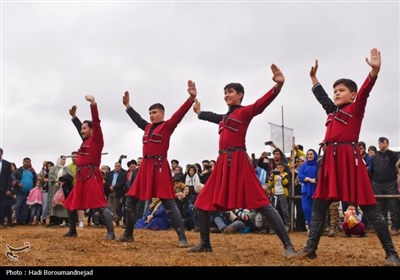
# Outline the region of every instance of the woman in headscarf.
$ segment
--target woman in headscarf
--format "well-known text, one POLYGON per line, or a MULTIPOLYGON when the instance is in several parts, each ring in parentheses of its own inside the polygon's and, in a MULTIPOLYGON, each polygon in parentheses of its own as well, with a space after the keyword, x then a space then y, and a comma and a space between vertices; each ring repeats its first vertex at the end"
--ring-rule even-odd
MULTIPOLYGON (((62 205, 53 205, 53 200, 56 193, 61 187, 59 179, 60 177, 70 173, 69 169, 66 165, 66 157, 62 154, 57 160, 55 166, 51 167, 49 173, 48 177, 49 181, 48 180, 49 185, 48 194, 48 201, 50 217, 50 221, 49 226, 54 226, 60 224, 62 220, 67 220, 68 216, 67 209, 62 205)), ((65 225, 65 222, 62 223, 65 225)))
POLYGON ((317 178, 317 170, 318 164, 317 166, 318 155, 314 149, 308 149, 306 156, 306 160, 305 164, 301 165, 299 169, 298 177, 301 184, 302 206, 304 215, 306 219, 308 226, 310 226, 312 209, 313 201, 313 196, 316 188, 317 178))

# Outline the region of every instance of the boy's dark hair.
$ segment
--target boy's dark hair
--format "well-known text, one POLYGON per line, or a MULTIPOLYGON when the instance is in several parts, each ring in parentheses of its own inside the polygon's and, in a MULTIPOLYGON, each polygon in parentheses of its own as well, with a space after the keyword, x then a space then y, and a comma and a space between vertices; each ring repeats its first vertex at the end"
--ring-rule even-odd
POLYGON ((165 109, 163 105, 159 103, 156 103, 154 104, 149 107, 149 111, 156 109, 159 109, 163 111, 164 113, 165 109))
POLYGON ((377 148, 374 146, 372 145, 368 147, 368 151, 372 150, 376 153, 377 152, 377 148))
POLYGON ((224 90, 231 88, 232 88, 238 92, 239 93, 243 93, 244 95, 244 87, 239 83, 232 83, 234 82, 227 84, 224 88, 224 90))
POLYGON ((175 159, 172 159, 171 161, 171 165, 173 163, 177 163, 175 164, 179 165, 179 161, 175 159))
POLYGON ((353 81, 349 79, 347 79, 343 78, 338 80, 333 84, 333 88, 335 88, 337 85, 342 84, 347 87, 350 91, 351 92, 357 92, 358 86, 357 88, 357 84, 353 81))
MULTIPOLYGON (((227 89, 233 88, 238 93, 243 93, 244 96, 245 91, 244 93, 244 87, 239 83, 232 83, 234 82, 227 84, 224 88, 224 92, 227 89)), ((243 99, 243 96, 242 98, 240 101, 244 100, 243 99)))
POLYGON ((386 140, 387 144, 389 144, 389 142, 388 138, 384 137, 379 137, 378 142, 381 143, 385 143, 386 140))
POLYGON ((84 125, 82 124, 87 123, 88 127, 91 128, 92 128, 92 121, 88 120, 86 120, 81 124, 84 125))

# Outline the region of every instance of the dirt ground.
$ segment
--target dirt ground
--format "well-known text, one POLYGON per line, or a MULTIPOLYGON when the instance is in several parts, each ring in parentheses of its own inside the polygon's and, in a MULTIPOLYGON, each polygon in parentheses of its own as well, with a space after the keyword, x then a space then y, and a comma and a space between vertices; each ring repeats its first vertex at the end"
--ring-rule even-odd
MULTIPOLYGON (((211 234, 213 253, 190 254, 184 249, 177 247, 178 240, 175 231, 151 231, 145 230, 135 231, 135 243, 123 243, 105 240, 106 229, 86 227, 78 230, 78 238, 66 238, 61 236, 66 232, 68 228, 48 228, 41 226, 19 226, 0 230, 0 266, 9 268, 15 266, 21 267, 28 266, 93 266, 97 267, 110 266, 128 267, 135 266, 382 266, 386 265, 385 254, 375 234, 370 232, 366 238, 353 237, 345 238, 341 232, 336 238, 321 237, 318 253, 318 258, 314 260, 304 259, 287 259, 282 256, 283 248, 277 236, 273 235, 253 233, 229 235, 223 234, 211 234), (10 256, 9 246, 23 250, 10 256), (30 246, 29 251, 23 251, 24 244, 30 246)), ((304 231, 299 233, 289 233, 297 251, 305 245, 307 235, 304 231)), ((188 241, 190 246, 197 245, 199 238, 199 233, 187 232, 188 241)), ((396 248, 400 250, 400 236, 395 236, 394 240, 396 248)), ((116 231, 116 237, 122 235, 123 230, 120 226, 116 231)))

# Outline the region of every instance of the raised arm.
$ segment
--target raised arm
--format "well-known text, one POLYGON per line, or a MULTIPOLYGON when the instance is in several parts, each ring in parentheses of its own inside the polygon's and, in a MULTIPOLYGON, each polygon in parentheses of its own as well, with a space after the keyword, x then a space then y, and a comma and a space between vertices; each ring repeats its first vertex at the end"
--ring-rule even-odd
POLYGON ((368 65, 372 68, 370 72, 370 76, 374 79, 376 78, 380 70, 381 64, 381 56, 380 51, 375 48, 372 48, 370 52, 370 59, 366 58, 366 61, 368 65))
POLYGON ((314 86, 319 83, 318 79, 317 79, 316 75, 318 68, 318 60, 315 60, 315 63, 313 67, 312 65, 310 72, 310 76, 313 86, 314 86))
POLYGON ((197 92, 196 86, 194 82, 190 80, 188 82, 188 90, 187 90, 190 96, 191 101, 194 102, 196 100, 197 92))
POLYGON ((76 115, 77 106, 75 105, 73 105, 69 111, 70 114, 72 118, 72 121, 74 125, 77 130, 79 135, 82 139, 83 140, 81 133, 80 134, 82 123, 78 117, 76 115))
POLYGON ((362 85, 359 89, 355 102, 355 115, 364 115, 367 102, 367 100, 374 85, 377 79, 378 74, 380 70, 381 64, 381 54, 376 48, 372 48, 370 52, 370 59, 366 58, 366 62, 371 68, 368 76, 362 85))
POLYGON ((214 123, 218 124, 222 121, 223 117, 223 115, 218 114, 211 112, 201 111, 201 106, 200 102, 196 98, 193 104, 193 111, 197 114, 199 119, 208 121, 214 123))
POLYGON ((127 113, 132 120, 140 129, 145 130, 145 128, 148 124, 148 122, 141 117, 130 105, 130 99, 129 92, 127 91, 125 91, 123 98, 123 105, 125 105, 127 113))
POLYGON ((197 97, 194 101, 193 106, 193 110, 198 116, 201 112, 201 104, 198 100, 197 97))
MULTIPOLYGON (((94 141, 102 146, 100 147, 103 148, 104 142, 104 140, 100 123, 101 122, 99 116, 98 107, 96 102, 94 96, 90 95, 86 95, 85 98, 89 103, 90 101, 90 107, 92 119, 92 128, 93 132, 92 137, 93 141, 94 141)), ((100 150, 99 153, 99 161, 100 163, 101 152, 100 150)))
POLYGON ((275 88, 279 90, 282 88, 285 81, 284 75, 283 74, 279 68, 274 64, 272 64, 271 67, 271 69, 273 73, 273 78, 272 78, 276 83, 275 88))
POLYGON ((90 95, 86 95, 85 98, 86 100, 90 102, 90 105, 92 105, 96 104, 94 96, 90 95))
POLYGON ((254 103, 250 105, 246 106, 244 106, 244 108, 243 112, 249 116, 253 117, 257 115, 262 113, 274 100, 277 97, 281 90, 284 84, 285 80, 284 76, 282 72, 275 64, 271 64, 270 68, 273 74, 272 80, 276 82, 276 83, 273 88, 272 88, 264 94, 254 103))
POLYGON ((90 95, 86 95, 85 98, 86 100, 90 102, 90 106, 91 110, 92 118, 93 129, 98 126, 100 125, 100 120, 97 108, 97 105, 94 96, 90 95), (93 106, 94 107, 96 106, 95 110, 93 110, 93 106))
POLYGON ((190 96, 184 103, 171 117, 168 121, 168 127, 173 131, 181 121, 185 115, 192 105, 192 103, 196 100, 197 92, 196 86, 194 82, 190 80, 188 80, 188 82, 187 86, 188 86, 187 90, 190 96))
POLYGON ((322 105, 327 114, 334 112, 337 108, 333 101, 330 99, 320 83, 319 82, 316 76, 316 75, 318 68, 318 60, 316 60, 314 65, 311 69, 310 72, 310 76, 313 86, 312 90, 319 103, 322 105))

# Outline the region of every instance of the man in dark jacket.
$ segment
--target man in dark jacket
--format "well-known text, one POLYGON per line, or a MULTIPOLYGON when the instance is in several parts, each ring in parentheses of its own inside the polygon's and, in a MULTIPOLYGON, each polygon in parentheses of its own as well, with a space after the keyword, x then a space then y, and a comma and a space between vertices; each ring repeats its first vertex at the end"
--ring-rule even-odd
MULTIPOLYGON (((398 160, 398 155, 393 151, 388 149, 389 145, 389 140, 385 137, 378 138, 379 150, 372 159, 372 163, 371 178, 373 189, 375 195, 392 194, 398 194, 397 181, 397 173, 396 164, 398 160)), ((400 215, 399 202, 397 198, 378 198, 377 201, 378 209, 385 218, 387 216, 387 212, 389 209, 392 222, 391 235, 399 235, 400 223, 400 215)))
MULTIPOLYGON (((4 149, 0 148, 0 229, 3 229, 4 227, 3 223, 4 221, 6 205, 6 197, 10 194, 11 186, 11 167, 10 163, 2 158, 3 154, 3 150, 4 149)), ((11 223, 10 221, 7 222, 11 223)))

